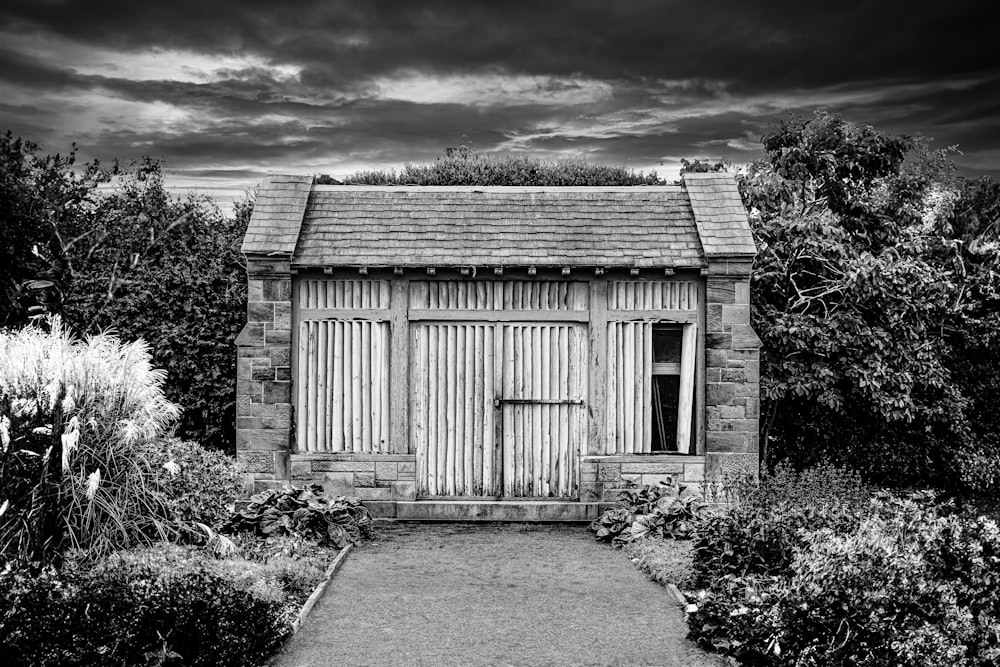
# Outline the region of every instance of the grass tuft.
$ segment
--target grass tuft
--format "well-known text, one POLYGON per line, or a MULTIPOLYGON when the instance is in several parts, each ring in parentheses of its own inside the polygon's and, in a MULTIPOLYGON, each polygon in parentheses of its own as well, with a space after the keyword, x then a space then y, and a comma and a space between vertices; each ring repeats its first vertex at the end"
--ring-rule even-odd
POLYGON ((673 584, 683 590, 693 585, 692 559, 693 555, 693 542, 689 540, 647 538, 633 541, 624 545, 623 550, 627 557, 643 572, 651 579, 662 585, 673 584))

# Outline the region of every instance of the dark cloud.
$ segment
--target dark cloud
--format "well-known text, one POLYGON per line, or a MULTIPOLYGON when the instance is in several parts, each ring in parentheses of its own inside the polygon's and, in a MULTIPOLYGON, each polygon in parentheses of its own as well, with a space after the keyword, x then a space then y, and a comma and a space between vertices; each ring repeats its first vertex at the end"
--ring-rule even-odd
POLYGON ((7 0, 0 7, 0 129, 8 127, 59 150, 75 139, 87 157, 156 155, 189 178, 236 179, 275 170, 341 169, 428 160, 466 137, 479 149, 512 148, 551 156, 581 154, 596 159, 647 167, 688 156, 748 160, 755 155, 754 143, 770 123, 790 113, 827 108, 888 131, 933 136, 939 145, 962 144, 967 171, 1000 170, 1000 41, 1000 4, 992 0, 956 0, 946 3, 848 1, 823 5, 798 1, 745 2, 465 0, 351 2, 324 0, 278 3, 255 0, 175 0, 167 4, 114 0, 7 0), (411 83, 402 93, 385 89, 401 81, 411 83))
POLYGON ((1 9, 8 23, 51 32, 68 39, 128 51, 143 51, 153 46, 189 49, 219 54, 249 51, 304 65, 318 78, 365 77, 394 70, 402 64, 439 71, 471 71, 499 63, 516 72, 566 74, 582 71, 597 77, 648 76, 724 78, 773 85, 808 81, 813 86, 873 76, 924 77, 976 72, 996 65, 996 39, 1000 10, 995 2, 975 0, 935 3, 849 1, 823 4, 797 2, 666 2, 655 0, 609 3, 601 0, 552 2, 388 1, 369 3, 321 0, 291 3, 181 0, 168 3, 129 2, 12 2, 1 9))

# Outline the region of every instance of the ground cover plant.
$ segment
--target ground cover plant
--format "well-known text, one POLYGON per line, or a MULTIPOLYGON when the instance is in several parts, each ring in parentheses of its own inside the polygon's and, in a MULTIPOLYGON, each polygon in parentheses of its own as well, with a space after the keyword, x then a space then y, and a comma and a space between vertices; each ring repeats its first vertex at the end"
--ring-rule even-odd
POLYGON ((758 489, 717 515, 708 517, 695 545, 695 590, 688 591, 690 637, 706 647, 736 657, 742 664, 811 666, 872 665, 994 665, 1000 657, 1000 599, 995 583, 1000 575, 1000 530, 994 521, 959 512, 927 492, 899 495, 868 489, 857 474, 830 466, 801 472, 785 468, 763 479, 758 489))
POLYGON ((598 540, 607 541, 618 547, 633 541, 646 538, 660 538, 687 539, 693 536, 696 519, 703 506, 700 490, 694 486, 675 482, 669 483, 662 482, 655 486, 646 485, 632 489, 623 489, 617 494, 618 506, 607 510, 590 524, 589 528, 598 540))
POLYGON ((693 540, 664 539, 652 537, 630 541, 622 546, 624 554, 636 567, 654 581, 662 585, 672 584, 681 589, 689 589, 694 582, 691 565, 693 554, 693 540))
POLYGON ((246 507, 232 515, 222 527, 226 532, 248 531, 261 536, 282 535, 298 535, 314 539, 318 544, 334 546, 339 549, 372 535, 372 516, 358 499, 342 496, 331 498, 324 495, 322 485, 312 485, 302 488, 286 487, 280 490, 268 489, 252 497, 246 507))

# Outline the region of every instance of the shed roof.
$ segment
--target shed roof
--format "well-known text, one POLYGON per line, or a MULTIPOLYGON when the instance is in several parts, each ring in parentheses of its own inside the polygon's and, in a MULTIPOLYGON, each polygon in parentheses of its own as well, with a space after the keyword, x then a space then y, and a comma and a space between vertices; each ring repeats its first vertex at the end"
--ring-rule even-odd
POLYGON ((685 176, 685 186, 587 187, 541 187, 309 186, 309 178, 275 176, 266 180, 260 191, 243 246, 244 253, 290 256, 293 267, 358 266, 583 266, 699 268, 713 257, 752 256, 755 252, 747 218, 731 175, 693 174, 685 176))
POLYGON ((756 250, 746 212, 735 181, 732 175, 719 172, 693 173, 684 175, 684 184, 690 200, 702 245, 707 256, 755 255, 756 250))
POLYGON ((254 204, 254 208, 242 246, 242 253, 247 254, 258 254, 275 255, 290 254, 294 251, 298 238, 313 179, 309 176, 271 175, 261 184, 254 204))

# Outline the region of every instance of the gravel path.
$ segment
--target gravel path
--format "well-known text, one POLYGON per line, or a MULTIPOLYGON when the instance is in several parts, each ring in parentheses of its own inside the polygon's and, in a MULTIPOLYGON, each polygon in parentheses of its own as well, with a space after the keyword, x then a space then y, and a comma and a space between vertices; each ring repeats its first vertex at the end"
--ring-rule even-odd
POLYGON ((684 639, 686 628, 681 611, 661 587, 647 579, 619 552, 595 541, 582 526, 517 524, 383 524, 377 540, 353 551, 300 631, 273 664, 277 667, 316 667, 339 665, 648 665, 706 667, 724 664, 684 639))
POLYGON ((598 542, 581 526, 522 524, 382 524, 379 539, 353 551, 302 628, 273 664, 277 667, 436 665, 645 665, 696 667, 722 665, 720 659, 702 652, 684 638, 686 629, 681 612, 663 588, 647 579, 620 553, 598 542))

